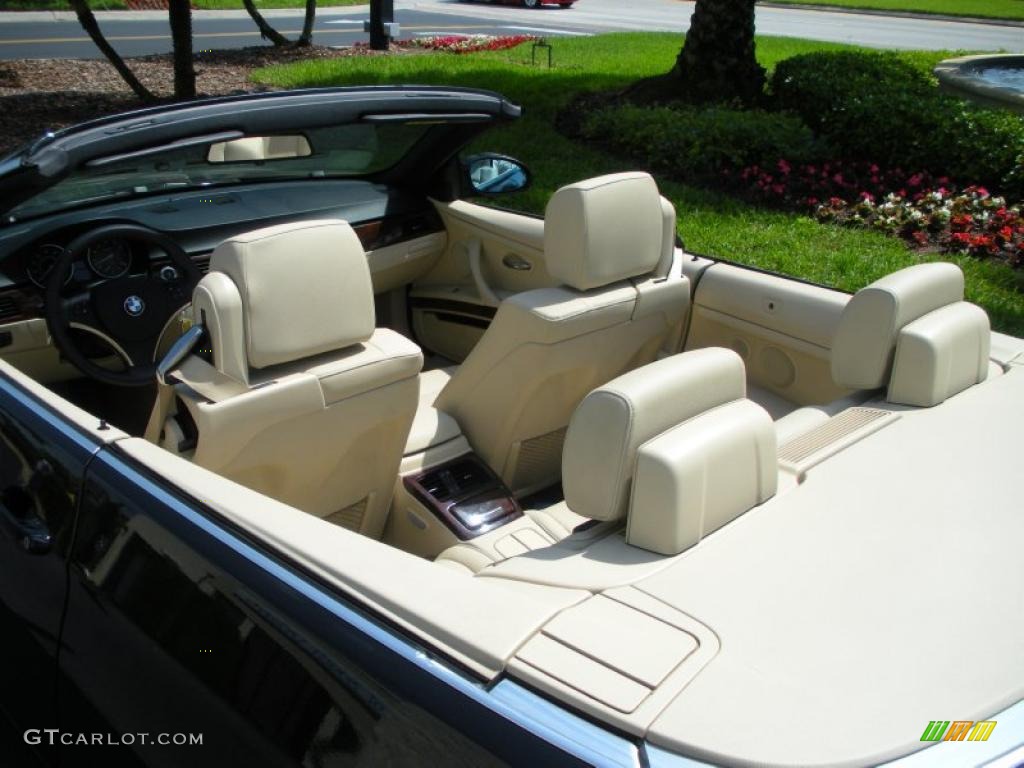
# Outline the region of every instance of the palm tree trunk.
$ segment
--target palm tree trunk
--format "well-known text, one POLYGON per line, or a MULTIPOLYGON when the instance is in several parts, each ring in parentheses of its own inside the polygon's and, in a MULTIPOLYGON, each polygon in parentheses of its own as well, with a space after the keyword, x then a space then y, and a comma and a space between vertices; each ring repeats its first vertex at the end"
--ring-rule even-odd
POLYGON ((698 103, 716 101, 720 102, 736 100, 749 105, 761 97, 765 81, 765 70, 756 62, 754 37, 755 27, 755 0, 697 0, 690 27, 673 71, 681 79, 679 96, 688 101, 698 103))
POLYGON ((301 34, 296 43, 297 46, 308 46, 312 45, 313 29, 315 23, 316 7, 317 0, 306 0, 305 7, 305 16, 303 28, 301 34))
POLYGON ((109 43, 103 34, 93 13, 86 0, 68 0, 76 14, 80 25, 139 99, 149 102, 157 100, 154 94, 141 83, 114 48, 109 43))
POLYGON ((273 45, 278 46, 288 45, 289 41, 266 22, 266 20, 255 6, 253 0, 243 0, 243 4, 246 10, 257 26, 262 37, 271 41, 273 45))
POLYGON ((192 22, 190 0, 169 0, 168 12, 173 46, 174 91, 175 98, 182 99, 196 97, 196 76, 193 63, 192 22))

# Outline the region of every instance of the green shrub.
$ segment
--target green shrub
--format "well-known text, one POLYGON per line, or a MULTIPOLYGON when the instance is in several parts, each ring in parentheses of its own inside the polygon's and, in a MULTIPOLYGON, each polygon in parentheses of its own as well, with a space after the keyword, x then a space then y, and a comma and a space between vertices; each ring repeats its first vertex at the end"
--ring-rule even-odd
POLYGON ((740 168, 757 164, 773 164, 781 158, 797 163, 809 162, 828 155, 828 150, 796 116, 760 111, 744 111, 720 107, 660 107, 650 108, 626 105, 602 109, 591 113, 582 120, 581 131, 583 137, 600 143, 645 164, 647 168, 669 175, 679 180, 702 181, 719 178, 723 170, 740 168))
POLYGON ((930 59, 909 59, 901 54, 866 52, 822 52, 796 56, 778 63, 769 85, 777 108, 797 114, 819 135, 831 143, 845 160, 871 160, 887 167, 929 172, 937 176, 948 176, 962 184, 985 184, 1015 199, 1024 198, 1024 186, 1019 159, 1024 150, 1024 120, 1013 113, 980 108, 941 92, 928 70, 930 59))

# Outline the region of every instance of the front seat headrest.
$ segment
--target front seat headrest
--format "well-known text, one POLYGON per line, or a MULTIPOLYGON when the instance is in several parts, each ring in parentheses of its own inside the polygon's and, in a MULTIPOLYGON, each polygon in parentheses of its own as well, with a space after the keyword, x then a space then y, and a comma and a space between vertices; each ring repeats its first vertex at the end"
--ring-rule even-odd
POLYGON ((661 197, 653 178, 647 173, 631 172, 601 176, 562 187, 552 195, 545 212, 544 237, 545 258, 549 273, 564 284, 581 292, 652 272, 662 259, 664 236, 664 214, 661 197))
POLYGON ((365 342, 375 331, 374 299, 370 272, 362 245, 349 224, 340 220, 317 220, 266 227, 231 238, 218 246, 211 257, 209 273, 198 283, 192 299, 197 320, 205 325, 210 335, 216 369, 229 376, 246 383, 249 368, 263 368, 302 359, 365 342))

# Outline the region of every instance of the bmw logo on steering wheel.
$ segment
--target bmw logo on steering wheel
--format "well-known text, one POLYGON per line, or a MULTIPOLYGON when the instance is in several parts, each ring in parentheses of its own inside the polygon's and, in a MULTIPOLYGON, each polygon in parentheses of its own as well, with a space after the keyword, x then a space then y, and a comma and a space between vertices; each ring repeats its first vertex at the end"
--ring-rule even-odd
POLYGON ((145 303, 141 297, 137 295, 129 295, 124 301, 123 307, 126 313, 131 317, 136 318, 142 315, 145 310, 145 303))

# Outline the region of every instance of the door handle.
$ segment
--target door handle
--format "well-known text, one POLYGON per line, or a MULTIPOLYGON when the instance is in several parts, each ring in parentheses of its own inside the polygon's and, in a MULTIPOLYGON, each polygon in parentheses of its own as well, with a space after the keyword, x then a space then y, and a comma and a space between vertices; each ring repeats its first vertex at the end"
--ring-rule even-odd
POLYGON ((52 549, 53 538, 46 524, 39 516, 32 512, 24 517, 20 517, 14 513, 4 504, 0 502, 0 514, 5 524, 14 534, 20 547, 29 554, 46 554, 52 549))
POLYGON ((530 262, 515 254, 509 253, 504 256, 501 263, 507 268, 518 271, 528 271, 532 269, 532 265, 530 262))

